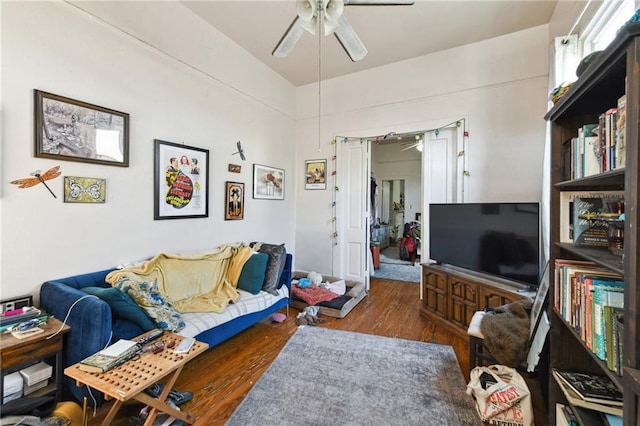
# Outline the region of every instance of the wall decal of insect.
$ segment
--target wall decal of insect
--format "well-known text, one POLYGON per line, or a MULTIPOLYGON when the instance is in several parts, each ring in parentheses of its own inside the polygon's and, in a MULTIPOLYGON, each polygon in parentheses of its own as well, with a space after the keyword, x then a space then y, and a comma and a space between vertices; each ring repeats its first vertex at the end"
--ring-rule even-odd
POLYGON ((54 198, 58 198, 57 197, 46 183, 46 181, 56 178, 62 174, 59 170, 60 166, 56 166, 41 174, 41 170, 37 170, 29 174, 33 177, 14 180, 9 183, 19 185, 19 188, 29 188, 41 183, 44 185, 54 198))

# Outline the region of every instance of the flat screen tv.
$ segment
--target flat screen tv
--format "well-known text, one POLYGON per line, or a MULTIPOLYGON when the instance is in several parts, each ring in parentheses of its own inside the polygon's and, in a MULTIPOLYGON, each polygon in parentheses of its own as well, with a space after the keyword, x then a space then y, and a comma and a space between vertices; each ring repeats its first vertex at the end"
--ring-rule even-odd
POLYGON ((429 246, 430 258, 437 263, 452 265, 475 271, 500 277, 532 287, 538 286, 540 271, 540 224, 539 203, 463 203, 459 204, 431 204, 429 211, 429 246))

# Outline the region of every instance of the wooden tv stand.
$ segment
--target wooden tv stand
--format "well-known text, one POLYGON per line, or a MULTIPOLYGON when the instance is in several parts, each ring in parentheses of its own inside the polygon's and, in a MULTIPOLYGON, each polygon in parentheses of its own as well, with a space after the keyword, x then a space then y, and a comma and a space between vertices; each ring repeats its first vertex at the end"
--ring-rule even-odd
POLYGON ((530 291, 524 292, 527 288, 516 283, 496 277, 490 277, 486 275, 447 265, 423 264, 422 269, 423 300, 421 314, 463 338, 467 338, 467 329, 475 312, 490 307, 495 307, 510 303, 528 296, 533 298, 536 293, 530 291))

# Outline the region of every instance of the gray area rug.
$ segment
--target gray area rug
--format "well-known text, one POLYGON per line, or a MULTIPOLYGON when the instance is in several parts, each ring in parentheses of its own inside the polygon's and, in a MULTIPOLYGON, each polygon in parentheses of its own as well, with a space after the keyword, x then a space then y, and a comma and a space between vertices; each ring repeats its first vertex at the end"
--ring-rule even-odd
POLYGON ((404 261, 399 259, 399 247, 389 246, 382 251, 380 255, 380 267, 374 270, 372 276, 378 278, 388 279, 411 282, 420 282, 421 268, 418 260, 413 267, 409 261, 404 261))
POLYGON ((439 425, 444 426, 481 425, 472 398, 465 393, 466 384, 452 348, 447 346, 302 325, 293 335, 268 369, 253 387, 225 425, 231 426, 312 425, 439 425))

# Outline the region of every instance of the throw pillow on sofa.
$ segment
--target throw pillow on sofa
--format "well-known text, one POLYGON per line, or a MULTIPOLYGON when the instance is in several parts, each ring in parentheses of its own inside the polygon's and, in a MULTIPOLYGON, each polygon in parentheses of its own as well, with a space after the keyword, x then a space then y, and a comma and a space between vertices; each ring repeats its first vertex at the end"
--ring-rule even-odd
POLYGON ((169 331, 176 332, 185 327, 185 323, 180 313, 174 308, 173 303, 168 297, 161 294, 158 290, 156 281, 148 282, 145 281, 139 282, 124 278, 114 285, 115 287, 123 291, 127 294, 140 306, 145 310, 151 319, 155 322, 157 327, 169 331))
POLYGON ((85 287, 80 289, 87 294, 94 295, 107 303, 110 307, 114 318, 127 320, 137 325, 145 332, 150 330, 156 327, 154 323, 140 306, 128 295, 118 288, 110 287, 85 287))
POLYGON ((259 293, 263 286, 266 271, 269 258, 268 254, 255 252, 244 264, 238 280, 237 288, 249 292, 254 295, 259 293))
POLYGON ((256 249, 261 253, 268 253, 269 258, 263 284, 262 290, 263 290, 272 294, 277 295, 277 290, 279 287, 279 280, 283 270, 286 259, 286 250, 284 244, 277 245, 265 243, 255 243, 255 242, 250 245, 256 249))

